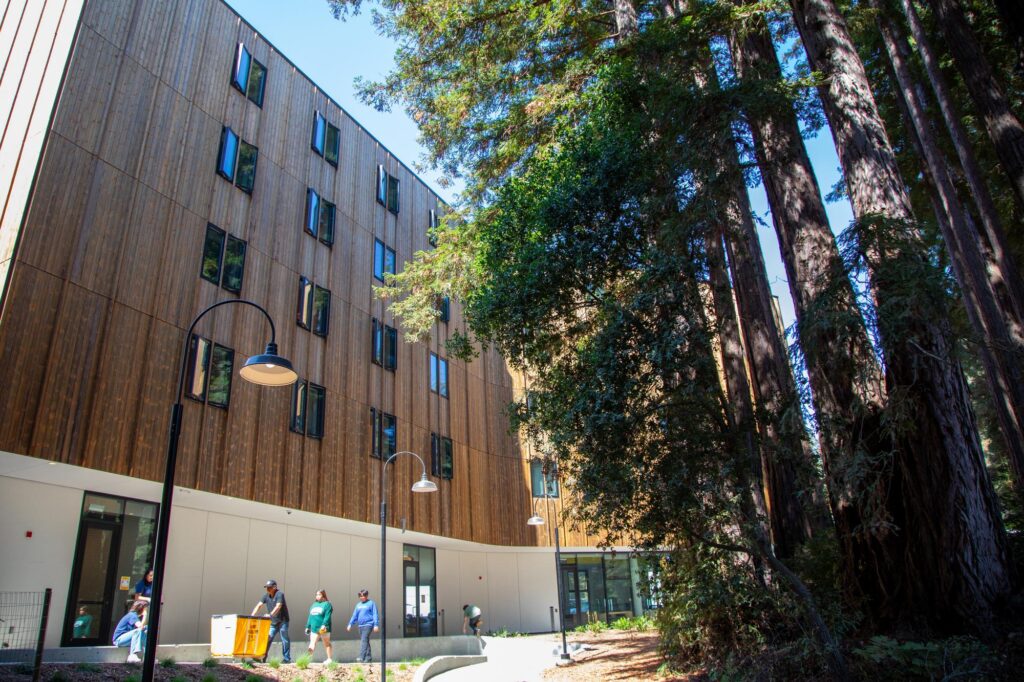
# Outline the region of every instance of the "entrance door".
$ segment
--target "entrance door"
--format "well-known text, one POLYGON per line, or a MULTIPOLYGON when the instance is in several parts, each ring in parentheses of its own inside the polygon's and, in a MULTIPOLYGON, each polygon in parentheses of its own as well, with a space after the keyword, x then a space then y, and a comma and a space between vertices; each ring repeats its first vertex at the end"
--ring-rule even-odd
POLYGON ((437 635, 436 601, 436 563, 435 550, 431 548, 405 544, 403 548, 403 573, 404 617, 403 635, 407 637, 425 637, 437 635))
POLYGON ((62 636, 62 646, 84 646, 109 645, 114 625, 128 610, 134 597, 136 585, 150 569, 155 535, 157 504, 87 492, 84 496, 82 512, 62 636))
POLYGON ((421 635, 421 615, 419 594, 420 578, 420 572, 419 561, 403 561, 405 605, 404 611, 405 615, 404 637, 416 637, 421 635))
POLYGON ((567 628, 573 628, 587 623, 590 609, 590 591, 587 569, 581 570, 574 566, 563 566, 562 572, 564 604, 563 609, 567 628))
POLYGON ((120 527, 116 524, 86 519, 81 523, 70 597, 62 645, 67 646, 85 646, 110 645, 106 633, 111 631, 112 608, 114 597, 116 559, 120 542, 120 527))

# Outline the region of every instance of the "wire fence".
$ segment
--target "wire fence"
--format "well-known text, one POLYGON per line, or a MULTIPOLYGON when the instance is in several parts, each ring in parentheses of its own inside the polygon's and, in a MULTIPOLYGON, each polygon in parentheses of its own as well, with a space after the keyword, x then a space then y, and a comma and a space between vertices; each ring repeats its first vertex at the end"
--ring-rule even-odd
POLYGON ((38 679, 39 670, 41 663, 43 639, 45 632, 51 594, 49 587, 46 591, 30 592, 10 592, 0 591, 0 663, 21 662, 26 661, 26 652, 32 652, 28 660, 34 660, 34 679, 38 679))

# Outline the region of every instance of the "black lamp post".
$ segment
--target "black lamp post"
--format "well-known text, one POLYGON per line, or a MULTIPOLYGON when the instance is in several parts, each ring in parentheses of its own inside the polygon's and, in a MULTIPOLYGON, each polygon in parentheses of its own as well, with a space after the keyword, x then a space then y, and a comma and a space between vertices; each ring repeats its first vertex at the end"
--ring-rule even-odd
POLYGON ((298 379, 289 360, 278 355, 275 327, 272 319, 265 309, 249 300, 230 299, 213 304, 202 311, 192 322, 186 333, 176 395, 176 401, 172 408, 169 429, 165 471, 153 563, 153 579, 147 625, 147 642, 143 661, 142 682, 152 682, 156 662, 163 583, 178 445, 181 425, 183 385, 192 333, 197 323, 205 314, 218 307, 229 304, 244 304, 254 307, 265 316, 271 327, 271 338, 263 354, 250 357, 244 364, 239 373, 242 378, 252 383, 269 386, 284 386, 292 384, 298 379))
POLYGON ((380 612, 381 632, 381 680, 386 680, 386 639, 387 635, 386 624, 386 500, 387 490, 386 481, 387 465, 401 455, 410 455, 416 458, 420 462, 422 469, 421 479, 411 486, 411 490, 415 493, 428 493, 437 491, 437 485, 428 479, 424 461, 418 454, 408 451, 399 451, 382 461, 380 518, 381 528, 381 575, 380 598, 381 608, 380 612))
MULTIPOLYGON (((563 589, 561 572, 559 526, 556 512, 554 520, 555 555, 557 596, 559 604, 559 621, 562 643, 562 651, 559 657, 564 661, 572 660, 567 650, 566 633, 564 619, 564 612, 563 589)), ((533 526, 543 525, 546 519, 535 513, 528 519, 527 524, 533 526)), ((542 479, 546 510, 551 497, 547 482, 546 474, 542 479)))

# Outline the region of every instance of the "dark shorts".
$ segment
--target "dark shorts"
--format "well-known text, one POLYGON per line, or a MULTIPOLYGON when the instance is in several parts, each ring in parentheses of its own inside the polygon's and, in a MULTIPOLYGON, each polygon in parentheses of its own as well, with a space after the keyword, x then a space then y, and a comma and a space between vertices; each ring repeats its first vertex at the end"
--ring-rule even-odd
POLYGON ((477 617, 469 619, 469 626, 476 634, 479 630, 479 625, 481 620, 481 616, 477 616, 477 617))

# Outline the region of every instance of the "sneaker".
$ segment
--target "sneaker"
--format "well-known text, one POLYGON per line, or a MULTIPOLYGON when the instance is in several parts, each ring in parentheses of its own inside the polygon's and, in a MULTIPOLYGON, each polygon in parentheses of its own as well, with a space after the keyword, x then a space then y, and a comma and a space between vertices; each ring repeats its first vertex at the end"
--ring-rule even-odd
POLYGON ((331 658, 327 658, 323 663, 325 664, 323 665, 329 665, 333 662, 331 658))
POLYGON ((140 657, 136 653, 131 653, 127 658, 126 663, 140 663, 141 661, 140 657))

